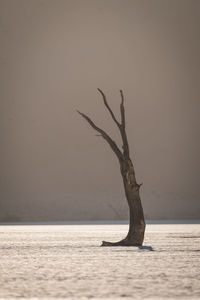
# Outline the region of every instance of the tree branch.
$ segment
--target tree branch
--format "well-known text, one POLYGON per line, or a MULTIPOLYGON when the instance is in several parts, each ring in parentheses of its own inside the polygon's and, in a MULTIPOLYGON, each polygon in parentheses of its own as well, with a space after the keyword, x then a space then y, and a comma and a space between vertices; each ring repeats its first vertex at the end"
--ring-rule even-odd
POLYGON ((129 149, 128 142, 125 129, 125 116, 124 101, 124 97, 123 92, 124 91, 120 90, 121 100, 120 108, 121 114, 121 124, 118 122, 113 112, 108 103, 105 95, 102 90, 98 88, 97 90, 100 92, 103 98, 104 103, 106 107, 110 113, 111 116, 114 121, 117 125, 120 131, 123 143, 123 151, 124 157, 128 159, 129 157, 129 149))
POLYGON ((121 124, 119 130, 120 128, 120 131, 123 143, 123 154, 125 158, 125 159, 129 159, 129 147, 126 133, 125 126, 125 116, 124 101, 124 97, 123 92, 124 91, 120 90, 121 100, 120 108, 121 116, 121 124))
POLYGON ((96 130, 96 131, 100 133, 100 134, 107 142, 110 146, 114 153, 115 153, 119 160, 123 159, 123 155, 122 153, 116 144, 105 131, 96 126, 94 122, 86 115, 77 110, 78 113, 90 124, 92 128, 96 130))
POLYGON ((120 108, 121 114, 121 124, 125 129, 125 117, 124 102, 124 97, 123 92, 124 91, 120 90, 121 100, 120 108))
POLYGON ((98 88, 97 90, 99 91, 102 96, 104 103, 104 104, 110 113, 111 116, 114 121, 117 125, 119 129, 122 139, 123 144, 122 149, 123 147, 123 154, 120 150, 116 144, 109 136, 106 132, 96 126, 92 120, 86 115, 78 111, 77 111, 82 117, 86 119, 89 124, 97 131, 100 133, 100 134, 108 143, 119 159, 129 159, 129 148, 125 127, 125 116, 124 101, 124 97, 123 92, 124 91, 120 90, 121 100, 120 108, 121 116, 121 123, 118 122, 113 112, 108 103, 105 95, 102 90, 98 88))
POLYGON ((112 110, 108 104, 106 97, 102 90, 98 88, 97 90, 100 92, 103 98, 104 103, 106 107, 110 113, 112 118, 119 128, 120 126, 120 124, 117 120, 112 110))

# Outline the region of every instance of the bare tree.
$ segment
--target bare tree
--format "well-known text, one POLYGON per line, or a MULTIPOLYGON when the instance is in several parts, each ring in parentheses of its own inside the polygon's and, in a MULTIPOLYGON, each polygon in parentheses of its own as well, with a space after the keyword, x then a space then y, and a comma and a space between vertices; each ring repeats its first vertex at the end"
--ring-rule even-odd
POLYGON ((105 95, 102 90, 98 89, 103 99, 104 104, 109 112, 113 120, 116 124, 120 132, 123 144, 122 147, 122 152, 113 139, 103 130, 96 126, 94 122, 86 115, 77 110, 77 112, 90 124, 92 128, 96 130, 103 139, 108 143, 118 159, 119 163, 125 191, 126 198, 128 203, 130 216, 129 229, 127 236, 122 240, 118 242, 109 242, 103 241, 101 246, 141 246, 143 242, 145 230, 145 223, 143 210, 139 193, 140 188, 141 184, 136 183, 136 179, 134 167, 129 155, 129 147, 125 127, 125 119, 124 100, 124 96, 122 90, 120 90, 121 100, 120 108, 121 116, 121 122, 118 121, 115 116, 108 103, 105 95))

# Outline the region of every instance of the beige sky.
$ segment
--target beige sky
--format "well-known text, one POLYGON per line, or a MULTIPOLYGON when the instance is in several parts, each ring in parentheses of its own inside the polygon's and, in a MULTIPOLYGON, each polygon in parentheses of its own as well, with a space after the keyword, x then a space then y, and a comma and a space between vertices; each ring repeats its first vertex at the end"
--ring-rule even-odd
POLYGON ((132 158, 135 165, 138 182, 143 182, 141 195, 146 218, 200 218, 199 185, 199 147, 200 43, 200 1, 190 0, 123 0, 76 0, 0 0, 0 39, 1 43, 0 64, 1 129, 0 170, 0 220, 17 217, 21 220, 82 220, 125 219, 127 215, 127 207, 117 160, 110 149, 80 117, 74 110, 78 109, 88 114, 120 144, 118 132, 103 105, 96 88, 101 88, 106 94, 110 104, 118 117, 120 99, 119 88, 124 90, 127 125, 127 130, 132 158))

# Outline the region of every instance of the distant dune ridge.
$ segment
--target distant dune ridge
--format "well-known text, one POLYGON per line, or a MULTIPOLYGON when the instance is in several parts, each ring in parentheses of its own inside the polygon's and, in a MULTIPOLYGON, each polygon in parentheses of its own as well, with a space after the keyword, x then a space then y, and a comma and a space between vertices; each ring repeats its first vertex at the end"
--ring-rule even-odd
POLYGON ((88 116, 92 117, 100 128, 107 130, 119 146, 121 145, 117 132, 97 93, 97 88, 101 88, 106 94, 110 105, 118 118, 120 100, 119 89, 123 90, 125 99, 126 127, 130 149, 130 155, 133 160, 138 182, 143 184, 141 188, 141 198, 146 219, 200 219, 199 182, 200 175, 199 158, 200 140, 199 136, 200 120, 199 114, 200 108, 200 0, 153 0, 149 1, 131 0, 124 1, 112 0, 62 0, 58 1, 52 0, 0 0, 0 42, 2 46, 0 57, 0 221, 59 221, 82 220, 128 220, 128 211, 117 161, 109 149, 79 117, 75 110, 84 111, 88 116))

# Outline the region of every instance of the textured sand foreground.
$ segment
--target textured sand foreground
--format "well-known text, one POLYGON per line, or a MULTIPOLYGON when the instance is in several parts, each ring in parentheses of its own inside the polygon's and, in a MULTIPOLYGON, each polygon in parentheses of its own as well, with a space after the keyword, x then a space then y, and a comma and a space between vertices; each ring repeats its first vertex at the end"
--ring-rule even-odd
POLYGON ((36 225, 0 226, 0 298, 66 298, 70 299, 74 298, 81 299, 93 298, 100 299, 104 298, 149 299, 200 299, 200 224, 147 224, 144 248, 128 247, 99 247, 101 240, 116 241, 124 237, 127 231, 127 225, 36 225))

